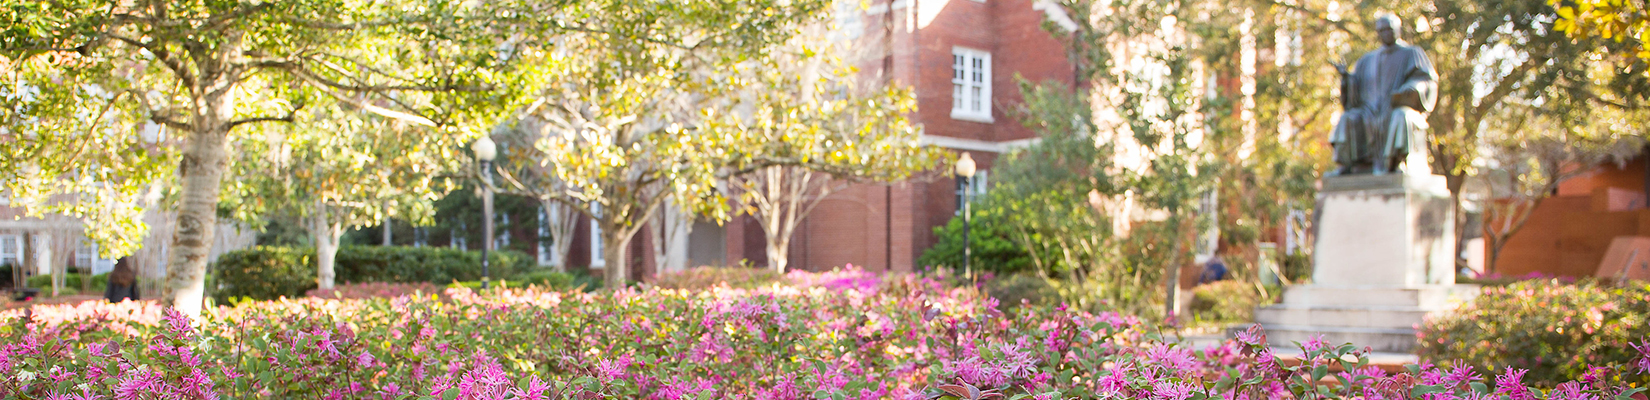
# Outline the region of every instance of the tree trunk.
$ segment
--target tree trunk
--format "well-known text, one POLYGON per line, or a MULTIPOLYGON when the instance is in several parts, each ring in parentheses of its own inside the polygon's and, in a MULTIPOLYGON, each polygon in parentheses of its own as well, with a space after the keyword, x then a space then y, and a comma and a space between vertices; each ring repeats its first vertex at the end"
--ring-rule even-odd
POLYGON ((567 260, 573 243, 572 238, 578 222, 578 212, 571 207, 556 201, 544 200, 541 204, 545 211, 549 235, 551 239, 550 250, 553 254, 551 267, 558 272, 565 272, 567 260))
POLYGON ((767 241, 766 250, 768 262, 775 272, 781 274, 785 274, 788 264, 788 246, 790 238, 789 232, 782 234, 767 234, 767 241))
POLYGON ((612 224, 603 224, 608 226, 603 227, 603 257, 605 264, 605 283, 608 288, 617 290, 624 287, 629 280, 628 267, 627 247, 635 230, 626 228, 620 228, 612 224))
POLYGON ((328 207, 324 205, 318 205, 314 215, 312 216, 308 227, 316 248, 317 284, 319 289, 334 289, 336 284, 336 273, 335 262, 342 234, 341 226, 333 223, 328 207))
MULTIPOLYGON (((183 182, 166 274, 166 285, 161 302, 193 317, 198 317, 203 303, 205 271, 215 234, 218 197, 222 177, 229 164, 227 134, 235 103, 233 89, 239 79, 236 74, 221 70, 207 72, 204 66, 197 85, 194 114, 190 123, 193 128, 179 166, 179 175, 183 182)), ((217 51, 238 53, 238 46, 226 45, 217 51)))

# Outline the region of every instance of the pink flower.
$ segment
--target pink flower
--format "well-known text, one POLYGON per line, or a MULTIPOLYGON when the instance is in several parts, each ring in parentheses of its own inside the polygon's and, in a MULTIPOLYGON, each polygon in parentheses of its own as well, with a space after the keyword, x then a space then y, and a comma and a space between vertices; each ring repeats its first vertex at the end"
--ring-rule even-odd
POLYGON ((1650 340, 1646 340, 1638 344, 1629 343, 1634 349, 1640 352, 1640 357, 1635 364, 1641 373, 1650 374, 1650 340))
POLYGON ((536 375, 533 375, 524 390, 520 388, 511 390, 510 394, 518 400, 547 400, 548 396, 545 393, 551 388, 547 384, 536 375))
POLYGON ((1535 399, 1534 395, 1522 384, 1521 379, 1528 371, 1527 369, 1508 369, 1507 372, 1496 379, 1497 388, 1495 392, 1509 396, 1511 400, 1531 400, 1535 399))
POLYGON ((1152 400, 1185 400, 1192 397, 1194 388, 1191 384, 1183 383, 1158 382, 1153 385, 1152 400))
POLYGON ((1306 342, 1302 344, 1304 350, 1309 353, 1324 349, 1327 345, 1322 334, 1317 334, 1313 336, 1306 342))
POLYGON ((1258 323, 1243 331, 1236 333, 1236 339, 1240 342, 1250 346, 1256 346, 1265 342, 1265 335, 1263 329, 1258 323))
POLYGON ((626 371, 633 361, 632 357, 628 353, 620 356, 617 360, 604 360, 599 362, 596 369, 597 375, 604 383, 616 380, 623 379, 627 376, 626 371))

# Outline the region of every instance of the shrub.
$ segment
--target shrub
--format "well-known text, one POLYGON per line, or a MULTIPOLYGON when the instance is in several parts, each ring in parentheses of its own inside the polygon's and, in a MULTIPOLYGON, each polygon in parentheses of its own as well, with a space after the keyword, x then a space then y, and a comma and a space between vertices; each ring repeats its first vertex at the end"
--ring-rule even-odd
POLYGON ((575 289, 588 292, 602 288, 603 280, 599 277, 580 273, 558 272, 546 270, 538 270, 522 274, 518 274, 515 280, 519 282, 524 286, 532 285, 554 290, 571 290, 575 289))
POLYGON ((431 295, 438 295, 444 292, 443 288, 429 283, 418 282, 420 283, 367 283, 339 285, 332 289, 312 289, 305 294, 309 297, 329 299, 357 299, 380 298, 391 298, 403 296, 422 295, 421 297, 431 295))
MULTIPOLYGON (((1426 322, 1418 333, 1420 341, 1419 353, 1424 359, 1435 360, 1459 359, 1483 371, 1505 371, 1513 368, 1530 370, 1527 377, 1537 383, 1549 385, 1587 375, 1590 366, 1629 363, 1641 356, 1631 345, 1650 337, 1650 282, 1637 281, 1619 286, 1590 280, 1567 284, 1557 280, 1517 282, 1503 287, 1488 288, 1471 304, 1443 317, 1426 322)), ((1636 382, 1641 386, 1650 384, 1642 375, 1636 382)))
POLYGON ((1264 300, 1254 283, 1235 280, 1224 280, 1198 286, 1192 290, 1193 297, 1188 305, 1189 312, 1195 322, 1216 323, 1231 323, 1252 321, 1255 308, 1264 300))
MULTIPOLYGON (((972 215, 969 222, 969 245, 972 249, 971 268, 976 272, 991 272, 1002 274, 1021 272, 1035 272, 1032 259, 1022 246, 1014 242, 1009 236, 1011 227, 1004 222, 1009 211, 993 205, 997 202, 980 201, 973 204, 972 215)), ((946 267, 961 272, 963 268, 963 217, 959 215, 952 218, 946 225, 933 228, 937 241, 934 246, 924 251, 917 260, 918 265, 946 267)))
MULTIPOLYGON (((1301 363, 1285 363, 1274 356, 1257 326, 1219 345, 1194 350, 1163 339, 1157 328, 1130 316, 1047 307, 1009 318, 991 309, 992 301, 967 288, 944 288, 923 277, 876 277, 873 291, 778 285, 755 289, 678 290, 654 288, 578 293, 535 290, 446 291, 446 299, 412 296, 339 300, 311 298, 251 302, 213 309, 197 322, 150 302, 33 307, 29 322, 18 309, 0 313, 0 398, 205 399, 596 399, 1052 399, 1260 399, 1627 398, 1643 390, 1605 382, 1567 382, 1544 394, 1526 386, 1516 371, 1488 377, 1442 365, 1415 365, 1396 375, 1371 366, 1355 347, 1307 341, 1301 363)), ((849 282, 859 289, 873 275, 846 269, 812 276, 794 272, 786 278, 826 285, 849 282)), ((1611 367, 1609 374, 1641 374, 1650 360, 1647 356, 1611 367)))
POLYGON ((767 286, 781 280, 782 276, 767 268, 737 267, 696 267, 681 271, 661 273, 657 275, 653 285, 661 288, 674 289, 700 290, 723 285, 733 288, 753 288, 767 286))
POLYGON ((1000 309, 1006 311, 1025 303, 1035 306, 1047 305, 1051 302, 1058 302, 1059 294, 1052 285, 1048 283, 1047 279, 1031 274, 1011 274, 1005 276, 995 277, 985 282, 984 288, 990 296, 999 300, 1000 309))
POLYGON ((312 248, 258 246, 248 249, 226 252, 219 257, 210 268, 217 283, 215 294, 218 299, 246 298, 263 300, 284 297, 296 297, 316 287, 316 273, 312 248))
MULTIPOLYGON (((480 253, 446 248, 420 247, 346 246, 340 248, 335 260, 336 282, 341 284, 379 282, 408 283, 423 282, 445 284, 455 281, 479 280, 481 276, 480 253)), ((274 299, 282 296, 297 297, 316 287, 316 271, 313 248, 297 248, 260 246, 255 248, 225 253, 212 267, 220 280, 221 288, 215 295, 226 298, 274 299)), ((490 251, 489 274, 496 279, 505 279, 533 267, 531 258, 522 253, 509 251, 490 251)))
MULTIPOLYGON (((50 294, 52 283, 50 275, 38 275, 27 278, 27 287, 39 289, 45 294, 50 294)), ((77 273, 70 273, 65 276, 63 289, 73 291, 64 295, 78 294, 82 286, 82 275, 77 273)), ((107 288, 108 274, 102 274, 94 275, 91 280, 91 289, 97 293, 101 293, 107 288)))

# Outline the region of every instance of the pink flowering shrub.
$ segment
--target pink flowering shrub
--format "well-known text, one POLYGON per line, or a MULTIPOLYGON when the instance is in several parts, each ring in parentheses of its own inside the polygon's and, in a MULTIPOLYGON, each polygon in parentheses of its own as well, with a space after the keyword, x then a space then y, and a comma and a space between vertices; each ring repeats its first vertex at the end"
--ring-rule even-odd
POLYGON ((347 299, 385 298, 392 298, 402 296, 413 296, 443 293, 443 288, 429 283, 420 282, 416 283, 397 283, 376 282, 368 283, 338 285, 332 289, 311 289, 305 294, 309 297, 347 299))
MULTIPOLYGON (((1642 358, 1644 353, 1633 345, 1650 337, 1650 282, 1637 281, 1619 285, 1587 280, 1571 283, 1549 279, 1524 281, 1501 287, 1489 287, 1473 304, 1444 317, 1426 322, 1419 331, 1421 356, 1433 360, 1459 360, 1485 371, 1529 370, 1525 379, 1545 385, 1581 378, 1600 365, 1630 364, 1642 358)), ((1650 375, 1640 375, 1630 381, 1642 386, 1650 385, 1650 375)))
MULTIPOLYGON (((531 289, 476 292, 460 288, 433 295, 352 299, 306 298, 247 303, 210 310, 194 324, 170 312, 150 321, 145 313, 114 314, 93 310, 36 308, 28 320, 15 313, 0 329, 0 398, 45 399, 736 399, 1145 398, 1182 400, 1212 398, 1584 398, 1607 398, 1636 392, 1607 379, 1584 380, 1550 388, 1527 388, 1516 371, 1493 378, 1460 366, 1417 366, 1394 376, 1368 366, 1352 347, 1310 342, 1305 363, 1285 366, 1270 354, 1258 329, 1211 349, 1190 349, 1163 342, 1157 329, 1131 316, 1053 308, 1026 309, 1011 318, 997 311, 995 301, 970 288, 953 288, 915 277, 880 277, 846 272, 799 279, 800 285, 774 285, 751 289, 712 287, 700 290, 649 289, 583 293, 531 289), (1331 373, 1331 364, 1352 372, 1331 373)), ((1645 373, 1629 363, 1598 371, 1599 376, 1645 373)))

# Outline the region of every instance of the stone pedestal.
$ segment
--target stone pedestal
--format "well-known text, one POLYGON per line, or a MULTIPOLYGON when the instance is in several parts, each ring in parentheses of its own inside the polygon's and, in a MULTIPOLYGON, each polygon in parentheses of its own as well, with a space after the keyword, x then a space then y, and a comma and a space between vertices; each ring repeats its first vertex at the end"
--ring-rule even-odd
POLYGON ((1331 345, 1348 342, 1386 352, 1409 352, 1415 345, 1415 328, 1428 314, 1449 310, 1477 295, 1477 286, 1455 284, 1453 212, 1444 176, 1433 175, 1360 175, 1325 178, 1318 202, 1313 283, 1287 288, 1282 303, 1258 309, 1254 319, 1266 329, 1271 345, 1288 347, 1321 333, 1331 345))

